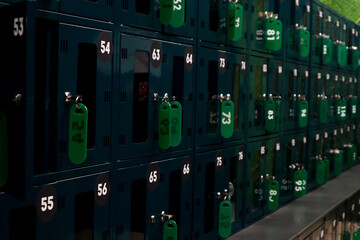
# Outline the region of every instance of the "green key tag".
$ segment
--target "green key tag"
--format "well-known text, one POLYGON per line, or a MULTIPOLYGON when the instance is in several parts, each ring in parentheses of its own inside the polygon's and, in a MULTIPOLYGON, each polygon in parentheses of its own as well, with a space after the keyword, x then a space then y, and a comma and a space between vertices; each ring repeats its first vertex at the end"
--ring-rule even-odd
POLYGON ((353 235, 353 240, 360 240, 360 232, 354 232, 353 235))
POLYGON ((356 161, 357 155, 357 148, 356 146, 352 146, 347 149, 346 154, 347 165, 350 167, 354 165, 356 161))
POLYGON ((224 138, 230 138, 233 134, 233 128, 234 130, 233 124, 234 118, 233 120, 234 112, 234 105, 232 101, 230 100, 225 100, 222 102, 221 109, 221 136, 224 138))
POLYGON ((171 101, 171 146, 174 147, 178 146, 181 142, 182 130, 182 105, 178 102, 177 101, 173 101, 172 103, 171 101))
POLYGON ((158 121, 159 126, 158 139, 159 147, 164 150, 169 148, 171 145, 171 125, 171 117, 172 110, 171 106, 169 102, 163 102, 160 104, 159 113, 159 123, 158 121))
POLYGON ((303 194, 303 175, 300 169, 294 173, 294 197, 298 198, 302 196, 303 194))
POLYGON ((282 41, 282 23, 281 21, 274 18, 269 18, 266 20, 265 27, 265 44, 266 48, 273 51, 277 51, 280 50, 282 41))
POLYGON ((243 8, 241 4, 230 2, 228 6, 228 39, 234 41, 238 41, 241 37, 242 33, 243 13, 243 8))
POLYGON ((229 200, 225 200, 220 203, 219 212, 219 218, 218 233, 220 237, 224 238, 228 238, 231 234, 232 208, 232 204, 229 200))
POLYGON ((7 119, 5 112, 4 112, 0 110, 0 160, 0 187, 4 186, 7 180, 8 176, 8 146, 7 119))
POLYGON ((160 0, 160 20, 162 24, 166 25, 170 24, 173 20, 174 16, 174 0, 160 0))
POLYGON ((275 211, 278 209, 279 203, 279 184, 277 180, 271 180, 269 184, 269 190, 268 207, 270 211, 275 211))
POLYGON ((346 99, 337 99, 336 101, 337 115, 337 119, 341 121, 345 120, 347 115, 347 103, 346 99))
POLYGON ((174 3, 173 8, 173 18, 171 22, 171 26, 175 28, 181 27, 184 24, 185 20, 185 5, 186 7, 185 1, 187 0, 173 0, 174 3))
POLYGON ((299 104, 299 127, 302 128, 306 127, 308 123, 308 101, 306 100, 301 100, 299 104))
POLYGON ((356 49, 352 49, 350 50, 351 52, 351 65, 353 70, 357 70, 359 66, 360 55, 360 51, 356 49))
POLYGON ((85 105, 81 103, 73 105, 70 110, 69 133, 69 147, 68 154, 71 161, 76 164, 79 164, 85 161, 87 153, 87 143, 88 121, 88 111, 85 105))
POLYGON ((346 99, 342 99, 341 101, 340 108, 340 120, 342 121, 346 120, 347 116, 347 101, 346 99))
POLYGON ((265 104, 265 130, 268 131, 273 131, 275 128, 276 123, 275 120, 276 108, 276 104, 274 100, 274 99, 271 98, 267 100, 265 104))
POLYGON ((325 159, 324 162, 324 180, 326 183, 329 179, 330 175, 330 163, 328 159, 325 159))
POLYGON ((323 38, 322 41, 322 62, 325 63, 329 63, 331 59, 332 53, 332 44, 331 39, 327 38, 323 38))
POLYGON ((340 175, 342 173, 343 167, 343 153, 336 153, 334 157, 334 169, 335 175, 340 175))
POLYGON ((327 123, 327 119, 328 107, 328 100, 324 98, 320 100, 320 112, 319 117, 320 123, 327 123))
POLYGON ((218 119, 218 110, 217 101, 213 100, 210 100, 207 105, 207 117, 208 115, 207 124, 207 132, 210 133, 215 133, 217 129, 218 119))
POLYGON ((351 98, 349 102, 350 104, 349 109, 351 112, 350 114, 352 118, 355 118, 357 115, 357 99, 355 98, 351 98))
POLYGON ((306 170, 304 169, 302 169, 301 172, 303 184, 302 187, 303 188, 302 195, 305 195, 307 192, 307 186, 308 174, 306 170))
POLYGON ((341 67, 345 67, 347 63, 348 55, 347 46, 346 48, 345 44, 341 43, 337 46, 337 59, 338 63, 341 67))
POLYGON ((177 240, 177 236, 178 236, 177 232, 178 230, 176 222, 172 220, 167 220, 164 222, 163 229, 163 240, 177 240))
POLYGON ((310 32, 306 29, 302 28, 298 30, 299 38, 299 43, 298 50, 301 57, 305 57, 309 56, 310 50, 310 32))
POLYGON ((325 179, 324 180, 325 176, 325 165, 323 161, 317 161, 316 166, 316 183, 320 185, 324 183, 325 179))

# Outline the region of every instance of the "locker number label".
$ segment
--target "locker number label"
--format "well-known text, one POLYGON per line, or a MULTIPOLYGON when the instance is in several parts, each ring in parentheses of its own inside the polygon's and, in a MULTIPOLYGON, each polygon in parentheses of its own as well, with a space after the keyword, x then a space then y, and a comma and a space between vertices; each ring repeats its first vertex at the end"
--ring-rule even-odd
POLYGON ((187 70, 187 71, 191 71, 193 69, 194 61, 194 52, 192 47, 190 46, 189 45, 186 49, 184 58, 185 60, 185 66, 187 70))
POLYGON ((57 193, 55 188, 51 185, 48 185, 43 187, 40 191, 38 195, 37 202, 37 214, 40 220, 44 222, 49 222, 54 216, 57 210, 57 193))
POLYGON ((160 181, 160 173, 159 168, 157 164, 153 164, 149 166, 147 174, 147 183, 148 189, 150 189, 152 191, 156 189, 160 181))
POLYGON ((227 62, 225 53, 221 52, 219 56, 219 72, 222 74, 224 74, 226 69, 227 62))
POLYGON ((23 36, 24 32, 24 17, 20 17, 18 18, 14 18, 14 22, 13 29, 14 27, 13 33, 15 37, 19 37, 23 36))
POLYGON ((191 163, 190 158, 186 157, 187 158, 184 158, 182 166, 182 177, 183 181, 187 181, 190 177, 191 171, 191 163))
POLYGON ((217 172, 220 172, 223 166, 224 162, 223 155, 221 151, 220 150, 217 154, 216 159, 216 166, 215 164, 217 172))
POLYGON ((113 43, 111 34, 107 32, 102 32, 99 37, 98 40, 97 46, 98 50, 98 54, 99 58, 103 63, 107 63, 111 61, 113 53, 113 43))
POLYGON ((96 202, 101 206, 102 206, 107 202, 109 198, 110 188, 110 183, 109 176, 106 174, 102 174, 98 176, 95 183, 95 187, 94 191, 95 197, 96 202))
POLYGON ((150 52, 151 56, 151 65, 155 68, 159 68, 161 64, 163 56, 163 53, 160 42, 156 41, 154 41, 151 46, 150 52))

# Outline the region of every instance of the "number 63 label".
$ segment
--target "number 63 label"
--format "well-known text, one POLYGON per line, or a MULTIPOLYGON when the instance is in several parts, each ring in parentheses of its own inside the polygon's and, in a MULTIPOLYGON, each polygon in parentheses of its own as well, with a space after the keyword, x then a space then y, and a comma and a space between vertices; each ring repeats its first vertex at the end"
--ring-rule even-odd
POLYGON ((87 153, 87 142, 88 120, 88 111, 85 105, 79 103, 72 106, 70 110, 69 133, 69 147, 68 154, 71 161, 76 164, 79 164, 85 161, 87 153))

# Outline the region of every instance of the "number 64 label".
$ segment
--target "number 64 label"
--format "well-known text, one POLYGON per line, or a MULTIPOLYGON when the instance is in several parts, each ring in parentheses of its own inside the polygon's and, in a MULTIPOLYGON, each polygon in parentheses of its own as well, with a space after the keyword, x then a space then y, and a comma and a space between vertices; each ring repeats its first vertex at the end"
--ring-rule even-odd
POLYGON ((85 105, 79 103, 72 106, 70 110, 69 133, 69 147, 68 154, 71 161, 76 164, 79 164, 85 161, 87 153, 87 142, 88 120, 88 111, 85 105))

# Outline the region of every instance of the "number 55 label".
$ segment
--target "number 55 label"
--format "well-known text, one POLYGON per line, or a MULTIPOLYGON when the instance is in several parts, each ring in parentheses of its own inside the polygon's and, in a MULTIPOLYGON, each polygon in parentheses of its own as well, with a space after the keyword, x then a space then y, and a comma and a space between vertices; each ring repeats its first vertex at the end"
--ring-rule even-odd
POLYGON ((44 222, 49 222, 54 216, 57 210, 57 193, 55 188, 51 185, 48 185, 43 187, 40 191, 38 195, 36 206, 37 210, 37 214, 40 220, 44 222))

